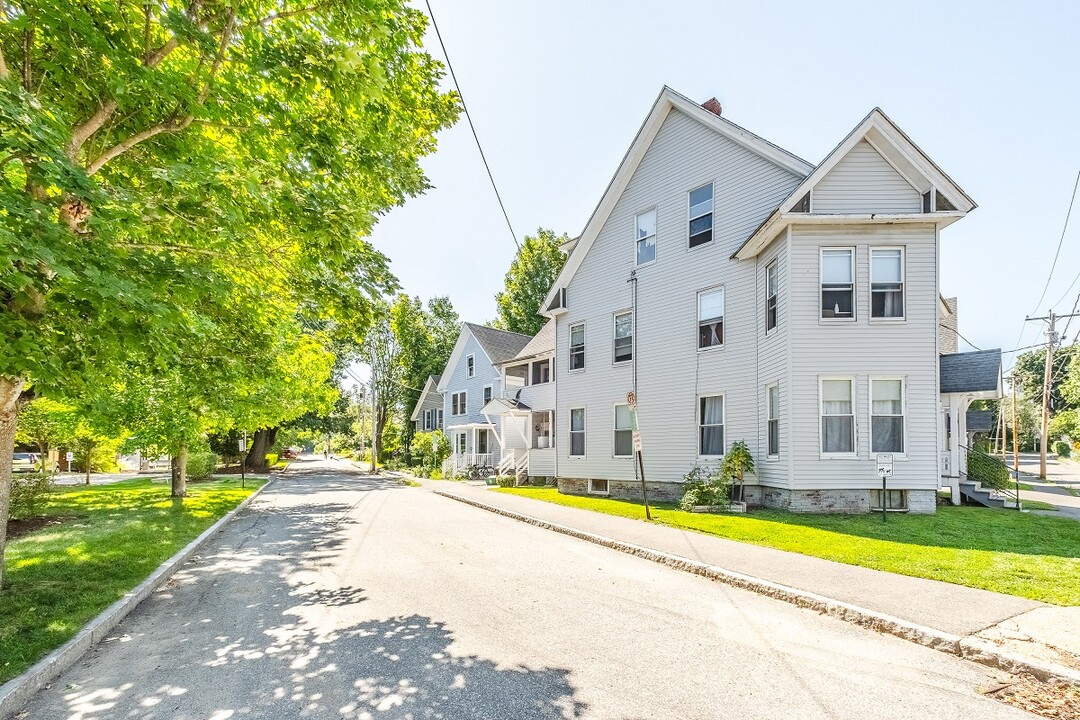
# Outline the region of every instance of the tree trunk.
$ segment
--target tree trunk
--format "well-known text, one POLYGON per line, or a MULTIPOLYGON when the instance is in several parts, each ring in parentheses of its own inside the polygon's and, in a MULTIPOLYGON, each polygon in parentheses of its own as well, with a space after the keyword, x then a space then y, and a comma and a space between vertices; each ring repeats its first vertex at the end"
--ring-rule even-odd
POLYGON ((250 449, 244 461, 249 470, 258 471, 266 471, 268 467, 265 456, 275 444, 278 427, 263 428, 256 431, 252 437, 250 449))
POLYGON ((188 448, 186 444, 182 444, 179 448, 174 460, 174 470, 172 478, 171 491, 171 496, 181 498, 186 496, 187 465, 188 455, 188 448))
POLYGON ((10 506, 13 455, 15 440, 15 433, 18 411, 18 401, 24 382, 23 380, 0 376, 0 589, 3 585, 4 551, 5 547, 10 506))

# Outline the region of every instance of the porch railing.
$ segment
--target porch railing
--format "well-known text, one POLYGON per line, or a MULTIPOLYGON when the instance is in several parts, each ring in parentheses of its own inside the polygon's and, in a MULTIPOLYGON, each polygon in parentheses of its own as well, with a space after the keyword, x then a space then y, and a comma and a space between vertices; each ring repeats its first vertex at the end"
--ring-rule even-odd
POLYGON ((453 453, 444 464, 444 469, 448 469, 454 472, 462 472, 470 469, 475 468, 481 471, 489 471, 494 469, 494 457, 493 453, 453 453))
POLYGON ((977 483, 982 487, 1005 500, 1015 503, 1014 507, 1019 508, 1019 478, 1014 476, 1013 470, 1003 461, 999 458, 977 449, 961 445, 960 449, 965 455, 966 472, 962 470, 959 475, 977 483))

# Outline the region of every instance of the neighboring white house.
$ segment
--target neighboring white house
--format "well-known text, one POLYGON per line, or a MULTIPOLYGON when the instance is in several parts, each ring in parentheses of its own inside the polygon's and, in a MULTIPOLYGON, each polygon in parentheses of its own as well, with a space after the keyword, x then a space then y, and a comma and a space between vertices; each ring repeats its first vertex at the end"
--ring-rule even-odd
POLYGON ((974 202, 879 109, 874 109, 816 167, 725 119, 715 99, 702 106, 664 87, 543 304, 542 311, 555 320, 557 475, 561 492, 634 497, 641 493, 632 452, 628 391, 635 390, 645 471, 652 496, 674 500, 681 491, 681 477, 695 465, 715 465, 735 440, 747 443, 758 465, 745 494, 751 503, 813 512, 863 512, 882 503, 876 455, 894 456, 888 506, 920 512, 934 511, 943 449, 939 388, 939 231, 975 208, 974 202))
POLYGON ((496 426, 496 438, 503 452, 497 468, 499 474, 514 475, 520 480, 530 478, 535 482, 541 479, 553 478, 556 474, 556 451, 554 447, 555 405, 555 321, 549 320, 539 332, 511 359, 501 364, 503 394, 494 397, 481 411, 485 417, 493 420, 496 426))
POLYGON ((414 432, 427 432, 442 429, 444 422, 443 407, 444 403, 442 393, 438 391, 438 384, 442 375, 431 375, 426 381, 410 419, 414 424, 414 432))
POLYGON ((443 398, 443 427, 450 441, 452 454, 443 467, 445 472, 459 472, 473 467, 492 474, 501 459, 498 426, 481 412, 493 398, 501 397, 503 392, 501 364, 517 355, 532 338, 528 336, 466 322, 462 326, 459 336, 445 368, 434 388, 443 398))

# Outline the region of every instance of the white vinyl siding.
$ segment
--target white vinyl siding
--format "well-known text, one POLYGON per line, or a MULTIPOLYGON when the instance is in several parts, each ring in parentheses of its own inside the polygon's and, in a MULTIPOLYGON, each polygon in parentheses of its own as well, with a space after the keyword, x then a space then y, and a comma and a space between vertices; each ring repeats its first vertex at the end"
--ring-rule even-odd
MULTIPOLYGON (((562 452, 558 472, 561 477, 604 478, 631 483, 635 478, 634 464, 613 456, 613 420, 609 407, 635 388, 632 367, 637 365, 638 415, 645 450, 643 457, 648 481, 680 483, 698 454, 698 396, 725 393, 728 439, 745 439, 758 458, 765 457, 757 417, 764 423, 759 379, 756 368, 760 310, 755 278, 764 271, 756 262, 732 262, 728 258, 792 191, 801 179, 676 110, 668 116, 568 287, 569 307, 558 319, 557 357, 569 358, 569 326, 582 322, 587 325, 586 354, 587 372, 559 372, 557 387, 559 425, 566 424, 570 407, 605 408, 589 417, 588 456, 568 464, 562 452), (633 283, 625 282, 635 267, 627 236, 637 213, 654 205, 657 209, 657 260, 638 282, 634 363, 610 364, 611 311, 634 306, 633 283), (697 290, 720 285, 725 287, 724 351, 697 353, 697 290), (687 250, 688 190, 713 182, 713 245, 687 250)), ((785 321, 778 330, 786 330, 788 313, 784 285, 787 269, 780 261, 781 304, 785 321)), ((784 361, 786 352, 762 353, 762 362, 784 361)), ((783 335, 773 332, 768 342, 783 343, 783 335)))
POLYGON ((900 320, 904 319, 904 254, 902 248, 882 248, 871 250, 871 318, 878 318, 900 320))
POLYGON ((617 457, 629 457, 633 455, 632 439, 631 416, 629 406, 625 404, 615 404, 614 409, 614 422, 613 455, 617 457))
POLYGON ((656 230, 657 217, 656 208, 636 215, 635 222, 635 250, 636 264, 640 266, 653 262, 656 258, 656 230))
POLYGON ((919 192, 876 151, 866 140, 856 144, 812 190, 812 209, 815 214, 886 214, 917 213, 922 212, 922 198, 919 192))

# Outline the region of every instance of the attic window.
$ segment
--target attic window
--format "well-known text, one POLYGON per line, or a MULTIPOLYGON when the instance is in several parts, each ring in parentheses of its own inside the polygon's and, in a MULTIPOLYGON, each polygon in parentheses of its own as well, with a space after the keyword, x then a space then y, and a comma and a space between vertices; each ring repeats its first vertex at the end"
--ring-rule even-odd
POLYGON ((938 211, 956 211, 957 209, 945 196, 935 189, 935 209, 938 211))
POLYGON ((932 191, 928 191, 922 194, 922 213, 928 213, 932 212, 931 195, 932 191))
POLYGON ((810 212, 810 194, 809 192, 793 206, 791 212, 808 213, 810 212))

